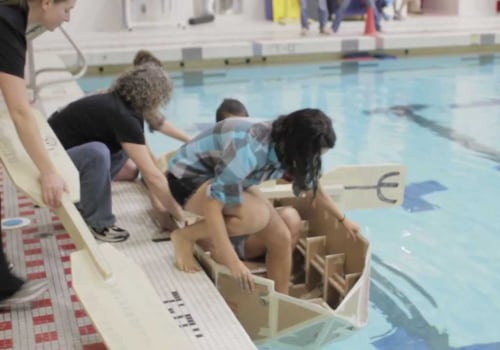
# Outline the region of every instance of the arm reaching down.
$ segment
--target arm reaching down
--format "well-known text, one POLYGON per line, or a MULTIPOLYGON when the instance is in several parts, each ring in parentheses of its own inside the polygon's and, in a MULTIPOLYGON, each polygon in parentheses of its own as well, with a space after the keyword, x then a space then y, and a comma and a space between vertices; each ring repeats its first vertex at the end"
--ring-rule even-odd
MULTIPOLYGON (((360 232, 360 228, 358 224, 348 219, 345 214, 340 211, 337 206, 333 200, 324 189, 321 184, 318 184, 316 198, 312 199, 326 208, 330 214, 334 216, 346 228, 353 239, 356 239, 360 232)), ((312 191, 310 191, 306 194, 312 198, 312 191)))
POLYGON ((0 89, 4 96, 5 101, 21 142, 32 160, 40 172, 40 182, 42 190, 42 197, 46 205, 52 208, 58 208, 61 204, 61 199, 63 192, 67 191, 65 182, 58 172, 53 164, 45 147, 28 100, 24 79, 8 74, 0 72, 0 89))
POLYGON ((151 195, 152 204, 156 210, 166 210, 177 220, 181 222, 183 221, 183 213, 182 209, 172 196, 165 176, 157 167, 152 158, 148 147, 145 145, 129 143, 122 143, 123 148, 130 158, 134 161, 141 173, 147 185, 151 195))

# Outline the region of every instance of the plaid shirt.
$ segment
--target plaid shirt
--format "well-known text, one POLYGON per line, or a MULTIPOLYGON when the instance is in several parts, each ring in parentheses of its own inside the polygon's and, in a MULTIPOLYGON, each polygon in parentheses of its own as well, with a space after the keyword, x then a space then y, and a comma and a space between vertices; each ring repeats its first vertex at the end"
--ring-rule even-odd
POLYGON ((207 181, 212 181, 207 192, 210 196, 228 206, 241 204, 243 191, 249 187, 270 179, 277 179, 283 177, 284 169, 278 159, 271 138, 271 122, 247 118, 229 118, 204 131, 194 139, 181 147, 169 163, 169 170, 175 177, 190 179, 197 188, 207 181))

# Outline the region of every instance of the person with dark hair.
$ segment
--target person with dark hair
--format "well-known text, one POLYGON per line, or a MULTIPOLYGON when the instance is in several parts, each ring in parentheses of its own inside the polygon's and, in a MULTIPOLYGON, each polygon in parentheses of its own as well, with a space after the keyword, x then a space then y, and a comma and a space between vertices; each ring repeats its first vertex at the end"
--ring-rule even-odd
MULTIPOLYGON (((0 2, 0 88, 10 116, 13 122, 22 145, 35 164, 40 173, 39 178, 43 200, 48 207, 53 208, 59 207, 61 203, 61 197, 66 188, 65 182, 50 159, 39 131, 29 102, 24 75, 26 60, 27 43, 26 32, 28 27, 40 26, 52 31, 70 18, 70 13, 75 4, 75 0, 8 0, 0 2)), ((30 281, 26 282, 12 273, 3 251, 3 247, 0 243, 0 306, 30 302, 38 297, 47 290, 47 283, 42 280, 30 281)))
POLYGON ((213 249, 211 253, 214 260, 226 266, 244 289, 254 289, 253 275, 238 257, 228 237, 246 234, 257 235, 265 245, 267 274, 275 283, 276 291, 287 294, 292 262, 292 248, 290 232, 276 211, 256 186, 266 180, 282 178, 285 173, 290 175, 295 196, 303 193, 313 200, 321 202, 346 228, 354 238, 359 232, 359 226, 345 217, 318 183, 321 175, 321 154, 335 146, 336 136, 330 119, 319 109, 302 109, 272 121, 265 121, 248 118, 229 118, 206 130, 179 149, 170 161, 167 176, 172 195, 183 208, 198 215, 203 215, 203 219, 189 226, 173 231, 171 237, 175 250, 175 264, 181 270, 187 272, 199 271, 199 267, 193 256, 193 243, 203 239, 210 239, 213 249))
MULTIPOLYGON (((244 234, 236 236, 230 236, 230 240, 238 256, 242 260, 251 260, 258 259, 264 256, 266 252, 266 248, 264 243, 261 238, 256 235, 251 235, 244 234)), ((301 218, 296 209, 290 206, 276 208, 277 212, 287 227, 290 234, 290 238, 292 249, 294 249, 300 237, 301 218)), ((246 107, 239 100, 226 97, 216 111, 216 122, 235 117, 248 117, 248 113, 246 107)), ((211 248, 210 242, 204 241, 197 242, 202 248, 210 250, 211 248)))
POLYGON ((245 107, 239 100, 230 98, 225 98, 219 106, 216 111, 216 123, 230 117, 248 117, 248 113, 245 107))
POLYGON ((153 205, 156 210, 168 212, 181 221, 183 216, 182 210, 171 196, 165 177, 157 167, 145 140, 144 129, 145 120, 152 128, 157 128, 160 122, 156 111, 170 100, 172 89, 172 82, 163 69, 150 63, 138 66, 120 75, 108 92, 84 97, 71 103, 61 110, 54 113, 48 121, 80 173, 81 198, 77 206, 96 239, 108 242, 122 242, 130 236, 127 231, 115 225, 116 219, 112 212, 111 181, 129 158, 137 165, 149 189, 153 205))
MULTIPOLYGON (((155 119, 154 123, 149 123, 149 130, 152 132, 157 131, 166 136, 174 138, 182 142, 188 142, 192 137, 176 127, 166 119, 159 109, 150 112, 154 114, 150 116, 150 119, 155 119)), ((113 179, 113 181, 134 181, 139 176, 139 170, 136 164, 129 158, 113 179)), ((139 50, 136 54, 133 60, 133 66, 136 67, 145 64, 151 64, 163 69, 163 65, 159 59, 154 54, 147 50, 139 50)))

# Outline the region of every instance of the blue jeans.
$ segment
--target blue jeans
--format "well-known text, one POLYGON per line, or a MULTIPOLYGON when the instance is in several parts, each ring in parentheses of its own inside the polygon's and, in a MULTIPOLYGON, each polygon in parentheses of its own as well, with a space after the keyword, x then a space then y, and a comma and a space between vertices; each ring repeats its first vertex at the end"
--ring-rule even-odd
MULTIPOLYGON (((353 0, 342 0, 342 2, 337 11, 335 15, 335 18, 332 24, 332 31, 337 32, 343 19, 348 8, 352 1, 353 0)), ((365 0, 368 4, 373 10, 375 19, 375 25, 377 30, 380 30, 380 14, 375 5, 375 0, 365 0)))
POLYGON ((121 170, 128 158, 124 150, 111 154, 107 146, 100 142, 92 142, 73 147, 67 150, 70 157, 78 170, 80 179, 80 202, 76 205, 87 224, 98 230, 114 225, 116 219, 112 212, 111 183, 112 178, 121 170))
MULTIPOLYGON (((318 17, 319 27, 321 31, 326 24, 328 17, 328 10, 326 0, 318 0, 318 17)), ((307 4, 309 0, 300 0, 301 12, 301 26, 304 30, 309 28, 308 20, 309 20, 308 8, 307 4)))

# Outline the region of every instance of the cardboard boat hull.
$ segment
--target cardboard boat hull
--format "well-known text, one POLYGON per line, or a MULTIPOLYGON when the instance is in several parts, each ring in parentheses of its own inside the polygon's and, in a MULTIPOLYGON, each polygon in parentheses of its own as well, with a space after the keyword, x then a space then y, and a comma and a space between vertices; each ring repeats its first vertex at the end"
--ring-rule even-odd
MULTIPOLYGON (((258 344, 264 349, 318 349, 325 345, 348 337, 367 323, 370 280, 371 251, 369 242, 361 235, 356 241, 350 238, 342 225, 323 208, 319 207, 312 208, 304 199, 282 199, 274 201, 275 206, 291 205, 297 209, 303 220, 303 228, 300 240, 294 252, 294 264, 290 295, 285 295, 274 291, 274 282, 265 277, 265 272, 255 278, 257 287, 253 294, 241 291, 238 284, 228 273, 227 269, 213 260, 208 252, 196 249, 197 257, 236 316, 254 342, 258 344)), ((251 268, 262 268, 262 266, 253 264, 251 268)))

